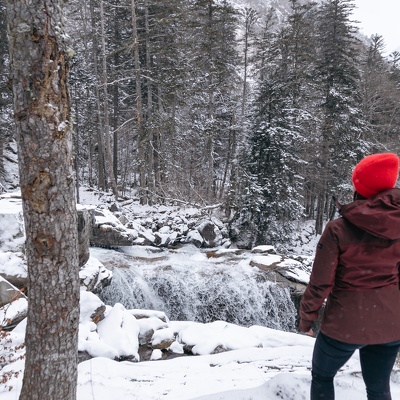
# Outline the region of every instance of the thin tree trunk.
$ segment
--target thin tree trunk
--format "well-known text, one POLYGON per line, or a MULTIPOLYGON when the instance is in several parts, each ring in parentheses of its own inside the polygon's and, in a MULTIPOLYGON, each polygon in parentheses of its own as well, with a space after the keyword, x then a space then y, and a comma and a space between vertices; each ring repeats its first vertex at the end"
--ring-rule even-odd
POLYGON ((79 165, 79 157, 80 153, 79 140, 79 126, 80 120, 79 109, 80 109, 79 105, 77 91, 75 86, 75 107, 76 113, 75 111, 74 128, 75 133, 74 136, 74 164, 76 180, 76 200, 78 204, 80 202, 79 193, 79 180, 80 176, 79 165))
POLYGON ((139 44, 137 30, 137 22, 135 4, 135 0, 131 0, 132 29, 133 33, 133 44, 134 60, 136 84, 136 107, 138 130, 138 138, 137 149, 139 172, 140 201, 143 205, 147 202, 146 179, 146 147, 147 143, 143 123, 144 121, 142 99, 141 82, 141 74, 139 54, 139 44))
POLYGON ((109 112, 108 101, 108 87, 107 72, 106 49, 105 38, 104 17, 104 13, 103 0, 101 0, 100 3, 101 32, 102 44, 102 64, 103 68, 102 75, 103 92, 104 100, 103 98, 104 121, 104 133, 105 137, 106 159, 107 170, 113 194, 116 200, 118 199, 118 192, 117 185, 113 169, 112 154, 111 149, 110 126, 109 112))
POLYGON ((23 382, 20 400, 75 400, 77 385, 77 357, 79 310, 79 281, 77 217, 72 152, 72 137, 70 117, 70 102, 67 82, 69 58, 62 28, 62 0, 35 0, 29 1, 7 0, 11 70, 14 101, 14 115, 17 131, 19 168, 26 236, 26 256, 28 267, 28 316, 25 341, 27 349, 23 382))
POLYGON ((116 83, 113 89, 113 116, 114 114, 113 121, 113 167, 114 177, 117 182, 118 168, 118 143, 118 129, 119 101, 119 88, 117 83, 116 83))
POLYGON ((98 187, 103 190, 104 190, 106 186, 105 179, 104 156, 103 133, 103 126, 101 116, 101 112, 100 97, 98 80, 99 78, 97 64, 98 61, 97 52, 98 47, 97 36, 95 25, 95 19, 94 0, 90 0, 90 9, 92 30, 93 42, 93 63, 94 73, 96 81, 95 89, 96 101, 97 114, 98 122, 97 126, 98 152, 98 187))
MULTIPOLYGON (((119 159, 118 150, 118 139, 119 107, 119 86, 118 82, 115 82, 113 88, 113 165, 114 177, 117 182, 118 180, 118 163, 119 159)), ((120 21, 118 20, 119 16, 118 9, 117 7, 114 11, 114 31, 116 42, 120 44, 121 38, 119 27, 120 21)), ((115 66, 119 66, 119 52, 116 51, 114 55, 114 62, 115 66)), ((115 76, 115 80, 117 80, 117 76, 115 76)))
MULTIPOLYGON (((147 168, 148 184, 149 190, 150 188, 149 203, 151 204, 156 194, 156 182, 155 159, 157 157, 156 150, 157 144, 155 143, 157 139, 154 134, 154 124, 151 126, 147 126, 147 138, 146 142, 149 143, 147 168)), ((150 75, 151 67, 151 54, 152 56, 150 45, 150 29, 149 16, 148 1, 145 0, 145 21, 146 39, 145 43, 146 47, 146 63, 147 75, 150 75)), ((152 118, 151 117, 153 105, 152 86, 150 77, 148 77, 146 81, 147 93, 147 104, 146 121, 152 118)))

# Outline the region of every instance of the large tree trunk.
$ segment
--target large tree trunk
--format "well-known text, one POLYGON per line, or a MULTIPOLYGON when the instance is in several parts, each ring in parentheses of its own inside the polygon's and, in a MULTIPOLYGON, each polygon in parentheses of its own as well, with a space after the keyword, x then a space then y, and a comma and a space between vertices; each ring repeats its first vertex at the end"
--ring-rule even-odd
POLYGON ((15 118, 18 139, 20 178, 26 234, 26 255, 28 266, 28 295, 29 301, 26 337, 26 363, 22 391, 19 399, 26 400, 69 400, 76 399, 77 376, 77 338, 79 318, 79 280, 76 201, 72 153, 72 139, 70 119, 70 102, 67 84, 68 66, 67 48, 62 30, 62 0, 33 0, 29 1, 7 0, 7 14, 9 26, 9 38, 15 118))

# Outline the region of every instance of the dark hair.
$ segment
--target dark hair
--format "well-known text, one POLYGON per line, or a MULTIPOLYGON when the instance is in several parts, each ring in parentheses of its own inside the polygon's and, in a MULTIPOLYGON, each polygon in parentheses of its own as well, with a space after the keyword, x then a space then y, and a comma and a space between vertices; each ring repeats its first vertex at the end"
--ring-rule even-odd
POLYGON ((356 191, 354 191, 353 199, 354 201, 359 200, 364 200, 367 198, 363 196, 356 191))

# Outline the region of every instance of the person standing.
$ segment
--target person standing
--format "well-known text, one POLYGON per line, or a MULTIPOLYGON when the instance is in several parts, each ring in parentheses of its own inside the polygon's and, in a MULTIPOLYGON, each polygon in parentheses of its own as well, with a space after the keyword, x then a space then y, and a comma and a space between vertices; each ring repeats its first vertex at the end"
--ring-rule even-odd
POLYGON ((400 296, 399 277, 400 255, 400 189, 395 188, 399 171, 399 157, 392 153, 381 153, 367 156, 358 163, 354 169, 352 176, 354 188, 354 201, 346 205, 337 204, 341 217, 327 223, 317 247, 310 280, 301 301, 300 310, 299 332, 313 334, 312 328, 325 301, 321 325, 314 347, 312 362, 311 400, 334 400, 334 378, 337 372, 349 359, 355 351, 359 350, 362 375, 365 383, 368 400, 391 400, 390 385, 390 377, 400 346, 400 296))

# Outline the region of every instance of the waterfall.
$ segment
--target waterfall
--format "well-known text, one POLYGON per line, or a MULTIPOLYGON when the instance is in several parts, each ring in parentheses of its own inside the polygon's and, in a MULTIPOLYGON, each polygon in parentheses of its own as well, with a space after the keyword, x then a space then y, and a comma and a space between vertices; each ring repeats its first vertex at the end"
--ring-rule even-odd
POLYGON ((102 256, 96 255, 105 266, 113 270, 113 279, 111 285, 103 290, 100 297, 107 304, 122 303, 127 309, 152 309, 164 311, 170 320, 180 320, 195 321, 204 323, 221 320, 243 326, 260 325, 287 331, 295 331, 296 309, 291 299, 289 290, 267 280, 265 273, 249 266, 248 260, 242 259, 233 263, 227 260, 210 261, 203 253, 193 254, 193 250, 187 254, 183 251, 177 254, 163 252, 165 257, 149 258, 138 262, 138 257, 114 252, 104 257, 105 249, 102 256))

